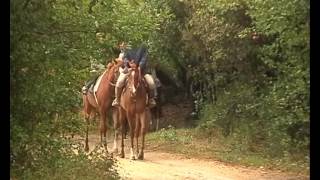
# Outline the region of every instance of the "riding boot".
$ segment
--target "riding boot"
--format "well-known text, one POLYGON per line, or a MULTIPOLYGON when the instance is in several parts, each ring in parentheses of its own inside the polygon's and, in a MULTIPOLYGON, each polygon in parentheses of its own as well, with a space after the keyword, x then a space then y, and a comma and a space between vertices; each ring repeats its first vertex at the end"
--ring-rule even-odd
POLYGON ((120 100, 120 98, 123 88, 123 87, 116 87, 115 90, 115 96, 116 96, 113 102, 112 101, 112 106, 116 107, 119 106, 120 102, 119 104, 120 100))
POLYGON ((155 97, 155 91, 151 89, 149 89, 148 94, 148 106, 149 108, 153 108, 156 104, 155 97))

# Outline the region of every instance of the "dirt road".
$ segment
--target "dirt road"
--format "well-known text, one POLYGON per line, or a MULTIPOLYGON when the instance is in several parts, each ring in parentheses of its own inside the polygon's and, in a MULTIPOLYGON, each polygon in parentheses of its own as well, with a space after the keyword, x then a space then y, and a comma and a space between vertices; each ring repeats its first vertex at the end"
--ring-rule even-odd
MULTIPOLYGON (((190 179, 199 180, 283 180, 310 179, 306 176, 299 176, 292 174, 288 174, 275 171, 269 171, 261 169, 256 169, 231 165, 217 161, 209 160, 203 160, 195 158, 187 158, 180 155, 161 152, 154 150, 145 150, 145 160, 130 160, 129 157, 130 153, 129 152, 128 142, 126 142, 125 153, 126 157, 124 159, 117 157, 117 169, 122 179, 130 179, 145 180, 149 179, 164 180, 172 180, 170 179, 179 180, 185 179, 192 180, 190 179)), ((92 149, 99 140, 98 136, 90 135, 89 142, 90 149, 92 149)), ((112 147, 111 140, 108 143, 108 148, 112 147)))
POLYGON ((138 160, 133 161, 126 158, 125 159, 117 158, 119 166, 118 171, 120 175, 123 179, 161 179, 165 180, 172 179, 187 179, 204 180, 208 179, 217 180, 248 180, 250 179, 254 180, 263 179, 270 180, 291 179, 289 180, 298 179, 309 179, 306 177, 297 177, 293 175, 283 174, 276 172, 268 172, 260 170, 255 170, 241 167, 237 167, 223 164, 223 163, 215 161, 207 161, 195 159, 187 159, 183 157, 178 155, 160 152, 145 152, 145 160, 142 161, 138 160))

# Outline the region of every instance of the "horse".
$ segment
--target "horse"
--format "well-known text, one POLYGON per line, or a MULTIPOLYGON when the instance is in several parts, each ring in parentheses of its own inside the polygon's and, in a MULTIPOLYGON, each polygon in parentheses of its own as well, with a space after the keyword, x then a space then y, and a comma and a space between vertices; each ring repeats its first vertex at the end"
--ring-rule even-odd
POLYGON ((161 87, 157 87, 157 103, 155 107, 154 105, 154 107, 150 109, 151 115, 151 122, 150 120, 151 130, 154 131, 158 131, 159 127, 159 121, 162 116, 162 102, 161 98, 162 94, 162 89, 161 87))
MULTIPOLYGON (((107 111, 110 109, 112 101, 114 95, 115 83, 119 74, 119 68, 122 64, 122 61, 114 61, 111 63, 109 63, 107 68, 101 76, 100 84, 95 94, 90 92, 83 94, 83 110, 86 122, 87 122, 86 134, 85 143, 85 151, 87 152, 89 151, 88 140, 88 135, 90 118, 92 113, 98 112, 100 116, 100 138, 101 144, 103 144, 107 153, 108 153, 107 146, 106 136, 107 130, 107 125, 106 121, 107 115, 107 111)), ((113 117, 114 121, 117 121, 117 110, 113 110, 113 117)))
POLYGON ((141 73, 135 65, 131 63, 131 69, 128 76, 126 85, 121 95, 120 102, 119 113, 119 118, 121 133, 121 148, 120 157, 124 159, 124 139, 125 129, 124 127, 125 123, 125 119, 127 120, 129 127, 130 131, 131 149, 130 148, 131 154, 130 159, 134 160, 136 156, 137 156, 138 159, 143 160, 144 158, 144 151, 145 135, 149 126, 150 115, 150 111, 146 104, 147 100, 147 91, 146 82, 142 79, 141 73), (136 140, 136 155, 134 155, 134 143, 133 145, 134 137, 136 140), (141 136, 141 148, 139 152, 138 140, 141 136))

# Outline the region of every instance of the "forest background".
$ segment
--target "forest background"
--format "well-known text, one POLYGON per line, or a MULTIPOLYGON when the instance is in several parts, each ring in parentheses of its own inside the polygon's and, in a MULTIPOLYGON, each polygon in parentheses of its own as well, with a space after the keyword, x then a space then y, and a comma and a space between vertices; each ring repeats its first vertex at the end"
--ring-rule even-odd
POLYGON ((117 56, 116 45, 121 41, 129 42, 133 47, 143 42, 148 43, 150 66, 155 67, 164 85, 173 89, 165 94, 167 100, 178 94, 195 102, 197 117, 193 119, 196 125, 195 129, 200 129, 210 137, 214 131, 218 131, 226 137, 232 138, 241 152, 261 152, 270 157, 288 157, 309 163, 309 150, 310 76, 309 72, 310 58, 310 3, 306 0, 204 0, 197 1, 189 0, 115 0, 110 1, 92 0, 10 0, 10 158, 11 176, 30 178, 37 177, 42 178, 51 177, 58 174, 63 177, 72 177, 76 172, 86 178, 108 169, 106 176, 117 178, 117 173, 112 170, 113 161, 88 160, 84 156, 74 156, 71 151, 73 144, 63 135, 73 133, 83 134, 83 120, 80 113, 82 104, 81 97, 81 87, 90 75, 91 61, 97 61, 104 65, 117 56), (79 168, 72 168, 74 163, 78 164, 79 168), (63 171, 66 167, 70 168, 68 172, 63 171))

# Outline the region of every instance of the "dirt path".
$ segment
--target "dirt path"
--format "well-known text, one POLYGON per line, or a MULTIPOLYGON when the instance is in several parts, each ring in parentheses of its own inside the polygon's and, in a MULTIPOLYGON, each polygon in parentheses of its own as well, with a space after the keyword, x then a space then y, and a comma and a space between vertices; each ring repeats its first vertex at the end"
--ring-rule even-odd
MULTIPOLYGON (((125 153, 126 157, 124 159, 117 157, 117 169, 122 179, 136 179, 140 180, 151 179, 162 180, 180 179, 211 180, 285 180, 308 179, 309 177, 283 173, 279 172, 248 168, 226 164, 218 161, 212 161, 193 158, 186 158, 180 155, 161 152, 154 150, 151 151, 145 150, 145 160, 130 160, 129 157, 130 153, 129 152, 128 142, 126 142, 125 153)), ((91 150, 99 141, 99 137, 95 135, 89 135, 89 145, 91 150)), ((108 140, 108 148, 112 148, 112 143, 108 140)))
POLYGON ((207 179, 222 180, 246 180, 253 179, 251 180, 274 179, 272 180, 289 179, 291 180, 296 179, 309 179, 306 177, 297 177, 293 175, 284 174, 277 172, 268 172, 260 170, 256 170, 245 168, 226 165, 220 162, 214 161, 207 161, 195 159, 187 159, 183 157, 178 155, 160 152, 145 152, 145 160, 141 161, 117 158, 119 166, 118 171, 120 175, 124 179, 188 179, 203 180, 207 179))

